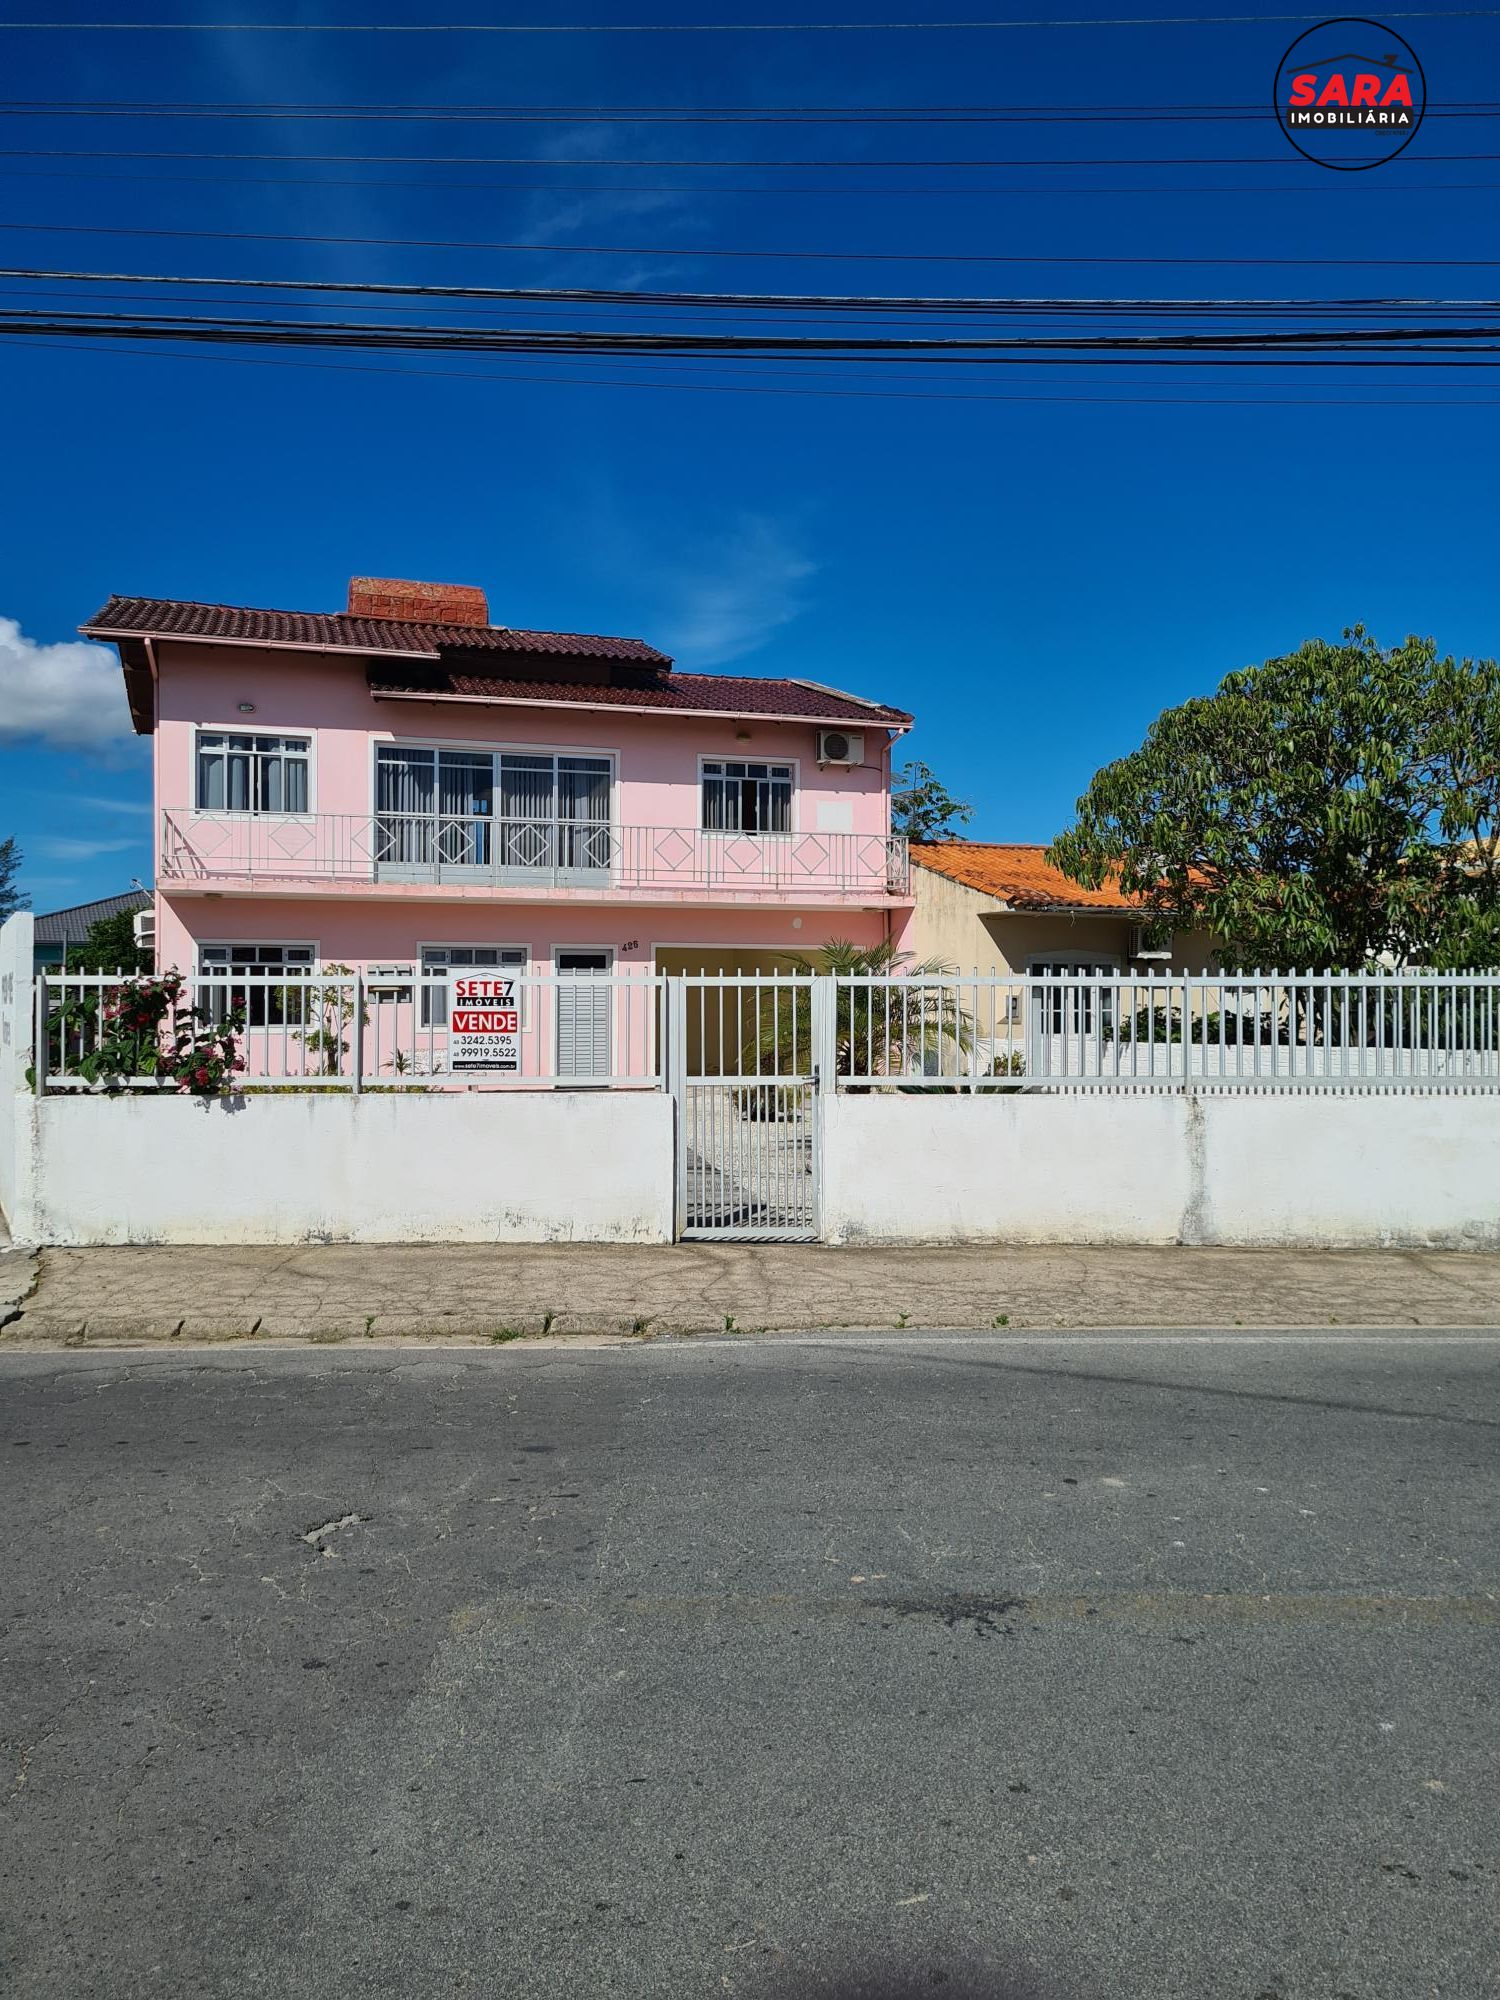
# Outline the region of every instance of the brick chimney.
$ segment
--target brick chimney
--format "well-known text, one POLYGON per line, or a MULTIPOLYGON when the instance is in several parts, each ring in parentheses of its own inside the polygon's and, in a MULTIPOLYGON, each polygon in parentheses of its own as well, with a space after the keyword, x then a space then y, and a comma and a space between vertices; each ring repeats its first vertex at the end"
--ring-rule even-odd
POLYGON ((416 622, 485 627, 489 622, 486 595, 479 587, 371 577, 353 577, 349 581, 347 609, 349 616, 416 622))

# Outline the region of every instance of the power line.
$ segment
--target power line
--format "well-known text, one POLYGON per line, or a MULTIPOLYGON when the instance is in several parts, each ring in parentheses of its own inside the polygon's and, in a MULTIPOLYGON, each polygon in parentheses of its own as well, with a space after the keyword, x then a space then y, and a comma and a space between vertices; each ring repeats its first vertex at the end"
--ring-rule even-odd
MULTIPOLYGON (((789 376, 810 377, 820 382, 850 380, 863 383, 930 379, 935 362, 920 359, 914 372, 902 373, 899 355, 881 361, 872 374, 860 358, 852 358, 849 371, 841 373, 838 361, 822 358, 804 366, 793 357, 729 360, 712 355, 674 356, 639 354, 630 357, 632 372, 643 370, 652 375, 661 368, 690 367, 693 381, 712 380, 724 375, 781 380, 789 376)), ((1174 357, 1174 373, 1191 378, 1204 366, 1222 367, 1218 357, 1202 362, 1187 354, 1174 357)), ((1121 363, 1104 360, 1093 366, 1080 359, 1074 378, 1119 375, 1121 363)), ((545 369, 565 357, 541 354, 528 356, 528 365, 545 369)), ((1433 386, 1446 390, 1480 386, 1475 382, 1449 378, 1433 386)), ((1259 379, 1255 373, 1230 376, 1220 373, 1216 382, 1254 383, 1259 379)), ((1398 358, 1373 364, 1397 371, 1411 365, 1398 358)), ((0 287, 0 296, 51 297, 51 293, 16 293, 0 287)), ((569 360, 580 359, 593 368, 593 356, 569 356, 569 360)), ((1490 365, 1481 359, 1473 364, 1483 374, 1490 365)), ((174 350, 193 356, 197 351, 187 345, 174 350)), ((27 344, 18 335, 11 344, 27 344)))
MULTIPOLYGON (((0 159, 99 159, 300 164, 503 165, 589 168, 598 171, 641 167, 724 169, 949 169, 1198 166, 1246 165, 1300 169, 1303 163, 1292 152, 1233 156, 1070 156, 902 158, 726 158, 448 154, 442 155, 193 151, 96 148, 52 148, 44 149, 0 149, 0 159)), ((1494 161, 1500 153, 1425 153, 1403 156, 1403 165, 1494 161)))
MULTIPOLYGON (((275 119, 345 122, 431 122, 712 125, 953 125, 1021 123, 1170 123, 1268 120, 1265 106, 1110 106, 757 107, 437 106, 158 101, 15 100, 0 102, 0 116, 171 118, 234 120, 275 119)), ((1426 118, 1493 117, 1500 107, 1491 100, 1427 106, 1426 118)))
POLYGON ((0 232, 33 234, 57 233, 244 242, 269 242, 327 245, 647 257, 809 261, 992 264, 1008 265, 1326 268, 1369 268, 1399 261, 1404 268, 1492 268, 1500 265, 1500 259, 1400 257, 1388 246, 1370 257, 1184 257, 1033 254, 799 250, 504 242, 466 239, 424 239, 21 222, 0 222, 0 232))
MULTIPOLYGON (((671 355, 638 354, 631 356, 631 369, 654 373, 657 369, 689 365, 695 380, 726 375, 763 379, 802 376, 824 381, 837 380, 871 381, 918 380, 930 375, 935 362, 918 358, 920 364, 914 374, 899 373, 899 356, 881 360, 875 375, 864 372, 865 363, 857 357, 851 358, 852 373, 839 374, 837 361, 822 358, 805 367, 792 357, 772 357, 768 359, 726 360, 714 355, 671 355)), ((31 300, 60 297, 66 302, 76 303, 70 295, 41 291, 26 291, 0 286, 0 296, 31 300)), ((1218 361, 1200 363, 1188 354, 1175 358, 1174 372, 1191 376, 1196 369, 1208 365, 1219 366, 1218 361)), ((223 304, 222 300, 189 294, 179 296, 172 302, 223 304)), ((1118 374, 1120 364, 1103 360, 1093 372, 1101 375, 1118 374)), ((1399 358, 1378 364, 1397 371, 1408 365, 1399 358)), ((549 366, 552 355, 530 356, 532 365, 549 366)), ((1459 389, 1479 385, 1456 380, 1436 386, 1459 389)), ((1254 373, 1224 379, 1248 384, 1258 380, 1254 373)), ((366 307, 368 311, 400 311, 400 306, 366 307)), ((161 295, 146 292, 136 296, 155 303, 161 295)), ((1481 359, 1473 364, 1482 373, 1489 365, 1481 359)), ((335 306, 318 303, 313 310, 334 310, 335 306)), ((1491 309, 1500 311, 1500 304, 1492 303, 1491 309)))
MULTIPOLYGON (((1273 185, 1252 183, 1151 185, 1077 185, 1068 187, 934 186, 826 186, 795 184, 771 187, 703 186, 690 183, 616 182, 408 180, 328 177, 147 174, 37 170, 17 176, 18 180, 59 179, 105 184, 266 186, 469 191, 560 191, 576 194, 671 192, 714 197, 753 197, 816 196, 881 198, 938 197, 1043 198, 1057 196, 1130 196, 1256 194, 1293 195, 1305 200, 1325 190, 1305 183, 1273 185)), ((1402 193, 1500 191, 1500 183, 1419 183, 1402 189, 1402 193)), ((1382 185, 1377 191, 1389 197, 1390 187, 1382 185)), ((1368 190, 1375 184, 1365 181, 1357 183, 1368 190)))
MULTIPOLYGON (((164 22, 27 21, 0 23, 0 28, 16 31, 47 32, 374 34, 416 35, 751 34, 979 32, 1096 28, 1276 24, 1319 19, 1317 12, 1296 13, 1141 17, 1082 17, 1051 19, 725 23, 319 23, 186 21, 164 22)), ((1500 9, 1383 11, 1382 19, 1491 19, 1500 9)))
POLYGON ((879 294, 793 294, 676 290, 652 291, 600 288, 458 286, 383 280, 334 280, 186 274, 91 272, 32 267, 0 267, 0 277, 84 284, 190 286, 386 297, 558 305, 637 306, 752 309, 960 314, 1073 310, 1179 312, 1194 311, 1275 312, 1460 309, 1466 311, 1500 311, 1500 299, 1437 299, 1390 295, 1311 300, 1295 298, 1159 297, 1146 298, 969 296, 879 294))
POLYGON ((1032 392, 1009 394, 998 392, 799 389, 697 382, 675 383, 646 378, 568 377, 544 373, 511 374, 486 370, 444 369, 282 359, 180 349, 169 352, 145 347, 94 347, 81 340, 37 341, 18 337, 11 340, 11 346, 135 359, 188 360, 222 364, 431 379, 638 389, 685 393, 818 397, 827 400, 866 399, 923 402, 1072 403, 1191 407, 1328 407, 1332 406, 1453 408, 1500 407, 1500 398, 1329 397, 1235 398, 1210 397, 1045 395, 1032 392))
POLYGON ((730 333, 640 332, 570 328, 402 325, 86 311, 63 313, 0 308, 0 333, 21 331, 52 335, 71 333, 145 341, 197 341, 322 347, 623 356, 801 356, 847 360, 933 360, 985 366, 998 362, 1065 362, 1101 354, 1133 361, 1169 361, 1186 354, 1307 364, 1375 353, 1462 358, 1500 352, 1500 318, 1489 324, 1314 328, 1245 332, 1027 333, 939 335, 730 333))

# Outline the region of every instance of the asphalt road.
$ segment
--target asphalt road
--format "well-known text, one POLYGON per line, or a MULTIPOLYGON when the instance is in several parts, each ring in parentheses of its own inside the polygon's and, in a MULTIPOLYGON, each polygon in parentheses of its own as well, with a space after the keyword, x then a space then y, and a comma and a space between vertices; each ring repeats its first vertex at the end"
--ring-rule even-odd
POLYGON ((22 1996, 327 2000, 327 1996, 914 1996, 998 2000, 1476 2000, 1499 1991, 1496 1487, 1500 1341, 1472 1336, 1154 1338, 1140 1335, 730 1341, 611 1349, 0 1354, 5 1782, 0 1991, 22 1996))

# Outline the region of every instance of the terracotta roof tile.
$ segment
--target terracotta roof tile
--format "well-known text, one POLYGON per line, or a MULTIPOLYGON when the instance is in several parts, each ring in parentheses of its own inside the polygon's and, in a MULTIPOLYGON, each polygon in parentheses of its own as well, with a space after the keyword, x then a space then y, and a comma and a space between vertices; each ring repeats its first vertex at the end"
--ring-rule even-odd
MULTIPOLYGON (((759 716, 873 727, 910 725, 908 712, 799 679, 674 673, 670 657, 638 639, 466 624, 448 624, 114 596, 79 630, 90 636, 118 640, 145 636, 337 649, 369 655, 368 682, 376 694, 430 694, 460 699, 592 705, 667 712, 759 716), (586 680, 548 678, 542 660, 603 661, 605 674, 586 680), (492 674, 484 656, 526 656, 539 662, 531 671, 496 657, 492 674)), ((150 729, 149 705, 140 690, 134 714, 138 729, 150 729)))
POLYGON ((135 634, 168 637, 250 641, 439 657, 443 648, 619 660, 670 668, 670 657, 639 639, 466 624, 445 624, 129 597, 113 596, 80 630, 89 635, 135 634))
POLYGON ((567 682, 487 676, 453 669, 416 673, 373 665, 368 676, 374 693, 432 694, 462 699, 599 705, 667 712, 757 716, 869 726, 905 726, 913 719, 904 711, 791 679, 686 674, 622 676, 607 682, 567 682))
POLYGON ((1091 909, 1127 913, 1140 908, 1139 898, 1125 896, 1116 883, 1094 890, 1082 886, 1046 862, 1044 846, 959 841, 912 844, 911 859, 924 868, 1023 910, 1091 909))

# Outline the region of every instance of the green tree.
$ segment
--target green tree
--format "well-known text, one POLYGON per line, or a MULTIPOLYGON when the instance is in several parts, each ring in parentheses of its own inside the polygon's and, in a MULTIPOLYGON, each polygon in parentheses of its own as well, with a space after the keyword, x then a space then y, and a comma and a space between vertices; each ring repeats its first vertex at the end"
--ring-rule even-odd
POLYGON ((103 973, 121 970, 132 974, 152 971, 153 953, 136 945, 134 929, 134 911, 126 910, 95 920, 79 945, 68 948, 66 964, 69 971, 103 973))
POLYGON ((914 760, 903 766, 896 775, 892 796, 892 831, 913 841, 933 841, 954 837, 955 826, 968 823, 973 817, 973 805, 954 798, 925 763, 914 760))
POLYGON ((17 911, 29 907, 29 899, 15 884, 23 857, 15 837, 8 837, 0 841, 0 922, 17 911))
MULTIPOLYGON (((354 968, 336 961, 323 967, 332 984, 278 989, 288 1018, 300 1013, 299 1035, 305 1047, 316 1059, 316 1073, 334 1077, 343 1074, 350 1047, 350 1033, 355 1015, 354 968)), ((370 1017, 367 1005, 360 1015, 361 1027, 369 1026, 370 1017)))
POLYGON ((1202 924, 1243 967, 1360 968, 1384 954, 1454 969, 1500 963, 1500 669, 1495 661, 1442 658, 1429 638, 1385 649, 1358 624, 1337 641, 1310 640, 1293 653, 1229 675, 1215 692, 1162 713, 1137 751, 1100 771, 1078 803, 1076 824, 1053 842, 1047 858, 1090 888, 1114 880, 1142 899, 1147 920, 1158 928, 1202 924))

